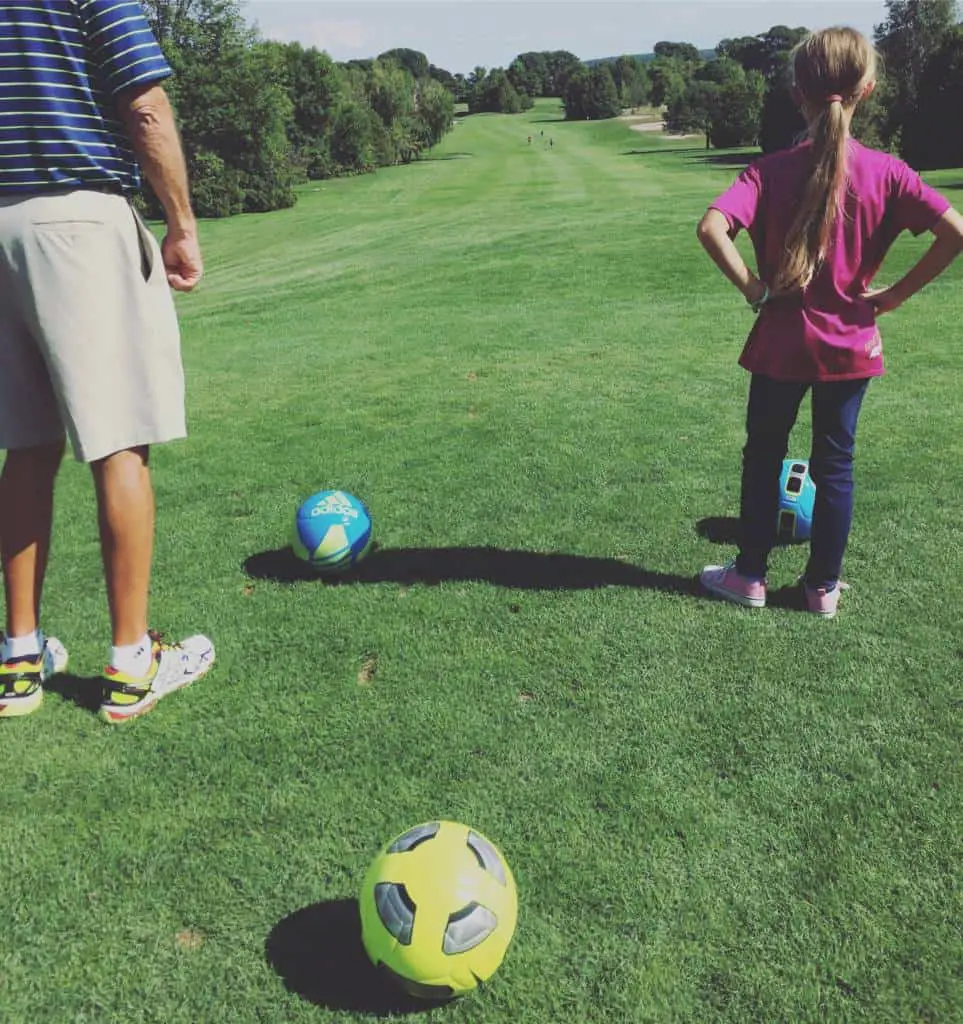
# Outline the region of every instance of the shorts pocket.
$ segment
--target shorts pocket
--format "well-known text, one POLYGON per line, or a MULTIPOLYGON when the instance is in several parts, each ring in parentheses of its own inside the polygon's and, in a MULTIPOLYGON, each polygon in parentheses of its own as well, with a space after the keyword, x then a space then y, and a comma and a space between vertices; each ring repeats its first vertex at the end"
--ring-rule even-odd
POLYGON ((136 226, 140 257, 140 265, 141 273, 145 283, 149 282, 153 274, 155 263, 155 256, 157 243, 152 233, 134 206, 129 204, 130 211, 136 226))
POLYGON ((54 220, 31 220, 32 227, 38 230, 60 230, 68 232, 72 230, 82 231, 103 228, 106 222, 92 219, 58 219, 54 220))

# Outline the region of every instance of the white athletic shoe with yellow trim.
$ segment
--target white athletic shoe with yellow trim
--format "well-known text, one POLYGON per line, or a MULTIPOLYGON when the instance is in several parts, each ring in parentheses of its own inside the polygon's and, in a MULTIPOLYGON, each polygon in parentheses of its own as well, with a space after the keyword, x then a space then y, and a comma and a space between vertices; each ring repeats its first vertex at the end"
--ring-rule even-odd
POLYGON ((109 665, 104 672, 105 683, 103 699, 100 708, 100 718, 111 724, 118 724, 147 713, 163 697, 194 682, 206 673, 214 663, 215 654, 212 642, 204 635, 196 635, 176 643, 165 641, 160 633, 150 632, 152 644, 152 663, 150 671, 142 677, 130 676, 109 665))
POLYGON ((41 706, 43 698, 43 682, 51 675, 65 671, 68 663, 68 653, 63 644, 55 637, 46 637, 42 652, 37 655, 11 659, 0 664, 0 717, 16 717, 30 714, 41 706))

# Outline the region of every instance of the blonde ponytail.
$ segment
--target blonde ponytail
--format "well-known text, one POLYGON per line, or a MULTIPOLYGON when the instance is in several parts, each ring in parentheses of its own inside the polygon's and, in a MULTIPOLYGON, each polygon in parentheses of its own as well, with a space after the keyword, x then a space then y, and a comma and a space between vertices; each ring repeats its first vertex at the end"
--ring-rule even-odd
POLYGON ((876 70, 876 55, 871 45, 860 33, 848 28, 832 28, 811 34, 796 47, 793 57, 795 87, 809 115, 809 134, 812 142, 811 167, 798 210, 788 233, 782 259, 772 283, 774 290, 788 292, 805 290, 817 272, 828 251, 834 228, 843 206, 846 183, 846 158, 849 133, 846 106, 855 106, 876 70))

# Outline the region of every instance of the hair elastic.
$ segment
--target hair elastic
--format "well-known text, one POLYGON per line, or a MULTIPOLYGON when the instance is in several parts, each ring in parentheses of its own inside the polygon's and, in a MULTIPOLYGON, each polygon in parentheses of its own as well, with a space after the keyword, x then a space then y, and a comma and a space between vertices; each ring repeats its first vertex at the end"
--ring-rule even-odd
POLYGON ((826 100, 829 105, 835 102, 843 103, 844 101, 843 97, 839 94, 832 94, 828 96, 827 95, 826 100))
POLYGON ((762 296, 754 302, 748 302, 754 314, 760 313, 764 305, 766 305, 771 299, 769 287, 763 282, 764 291, 762 296))

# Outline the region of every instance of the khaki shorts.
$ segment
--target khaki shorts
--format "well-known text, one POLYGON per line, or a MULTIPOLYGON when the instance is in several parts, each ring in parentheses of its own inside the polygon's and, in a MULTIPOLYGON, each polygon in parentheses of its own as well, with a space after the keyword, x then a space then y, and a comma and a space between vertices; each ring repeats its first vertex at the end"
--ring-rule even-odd
POLYGON ((67 436, 79 461, 89 462, 128 448, 185 437, 184 384, 178 325, 158 243, 123 196, 90 191, 67 191, 52 194, 0 199, 0 449, 17 449, 53 443, 67 436))

